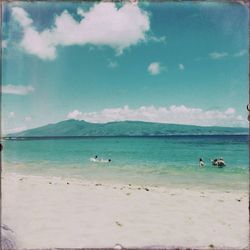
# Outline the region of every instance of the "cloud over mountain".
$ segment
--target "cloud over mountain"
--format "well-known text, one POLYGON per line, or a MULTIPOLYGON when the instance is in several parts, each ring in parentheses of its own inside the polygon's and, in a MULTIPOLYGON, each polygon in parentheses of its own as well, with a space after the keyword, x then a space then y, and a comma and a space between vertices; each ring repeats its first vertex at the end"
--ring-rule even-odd
POLYGON ((186 124, 191 124, 207 126, 247 126, 247 121, 243 119, 243 117, 237 114, 234 108, 229 108, 224 111, 215 110, 211 110, 205 111, 199 108, 191 108, 184 105, 177 106, 173 105, 169 107, 142 106, 136 109, 132 109, 126 106, 119 108, 106 108, 99 112, 90 112, 84 113, 77 110, 70 112, 66 117, 70 119, 83 120, 90 122, 99 123, 114 121, 126 121, 124 120, 137 121, 156 122, 163 123, 186 124))

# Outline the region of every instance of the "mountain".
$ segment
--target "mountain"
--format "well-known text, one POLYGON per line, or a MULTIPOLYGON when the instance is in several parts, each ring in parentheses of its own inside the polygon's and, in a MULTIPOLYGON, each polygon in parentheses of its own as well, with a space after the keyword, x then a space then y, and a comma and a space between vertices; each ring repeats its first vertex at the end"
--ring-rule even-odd
POLYGON ((209 127, 189 125, 185 125, 169 124, 146 122, 138 121, 130 121, 112 122, 100 124, 101 123, 91 123, 84 121, 80 121, 71 119, 71 120, 62 121, 54 124, 50 124, 40 127, 32 129, 27 130, 20 132, 7 135, 7 137, 56 137, 79 136, 153 136, 176 135, 223 135, 244 134, 248 134, 248 128, 222 127, 211 126, 209 127))

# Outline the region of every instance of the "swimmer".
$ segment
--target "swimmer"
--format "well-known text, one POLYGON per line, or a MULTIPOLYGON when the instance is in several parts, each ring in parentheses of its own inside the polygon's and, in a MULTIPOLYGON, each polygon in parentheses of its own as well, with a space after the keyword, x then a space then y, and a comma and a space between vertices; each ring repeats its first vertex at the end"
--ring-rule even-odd
POLYGON ((201 157, 199 160, 199 166, 201 167, 205 167, 205 163, 201 157))
POLYGON ((214 159, 212 160, 211 158, 212 165, 214 166, 218 166, 218 162, 217 164, 218 160, 219 159, 214 159))
POLYGON ((90 158, 90 161, 94 162, 103 163, 110 163, 111 161, 111 159, 99 159, 97 155, 94 157, 90 158))
POLYGON ((111 159, 106 160, 108 159, 101 159, 100 162, 105 163, 110 163, 111 161, 111 159))
POLYGON ((216 166, 221 168, 222 167, 226 166, 225 162, 224 162, 223 158, 218 158, 220 159, 215 158, 217 159, 211 160, 213 166, 216 166))
POLYGON ((223 158, 220 158, 217 162, 218 167, 222 167, 226 166, 225 162, 224 162, 223 158))
POLYGON ((97 155, 94 157, 90 158, 90 161, 94 162, 98 162, 99 160, 97 155))

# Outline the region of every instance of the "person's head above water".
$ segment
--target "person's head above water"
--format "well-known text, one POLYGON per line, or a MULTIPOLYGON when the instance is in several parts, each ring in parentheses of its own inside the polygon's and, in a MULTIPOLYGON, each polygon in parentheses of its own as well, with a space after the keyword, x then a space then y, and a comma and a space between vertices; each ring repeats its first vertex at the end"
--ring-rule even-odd
POLYGON ((200 157, 199 161, 203 161, 202 157, 201 159, 200 157))
POLYGON ((111 159, 108 159, 109 162, 111 162, 111 159))
POLYGON ((97 156, 96 154, 95 159, 99 157, 97 156))

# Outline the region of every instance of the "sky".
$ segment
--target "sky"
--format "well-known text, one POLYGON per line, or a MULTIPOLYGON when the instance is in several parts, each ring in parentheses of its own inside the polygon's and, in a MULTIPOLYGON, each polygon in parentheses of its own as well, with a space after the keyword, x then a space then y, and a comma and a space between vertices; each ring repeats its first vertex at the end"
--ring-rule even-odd
POLYGON ((248 102, 248 7, 241 4, 206 2, 158 2, 144 2, 139 3, 83 2, 68 2, 64 3, 48 2, 35 2, 3 3, 2 31, 2 133, 15 132, 64 120, 73 119, 102 123, 112 121, 135 120, 166 123, 191 124, 205 126, 248 126, 246 106, 248 102))

